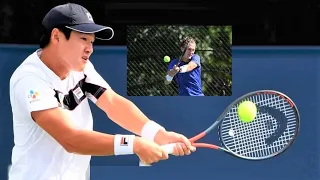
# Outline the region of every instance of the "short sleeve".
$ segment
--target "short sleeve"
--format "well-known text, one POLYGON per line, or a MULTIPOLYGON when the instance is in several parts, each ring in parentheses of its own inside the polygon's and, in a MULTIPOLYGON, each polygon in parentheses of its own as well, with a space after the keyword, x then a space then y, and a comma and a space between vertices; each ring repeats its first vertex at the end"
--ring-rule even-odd
POLYGON ((86 75, 85 84, 85 88, 86 94, 89 99, 95 103, 99 98, 107 89, 111 89, 111 88, 107 82, 104 79, 95 69, 92 63, 89 61, 86 66, 84 73, 86 75))
POLYGON ((194 54, 191 59, 191 61, 195 62, 198 66, 201 66, 200 57, 199 55, 195 54, 194 54))
POLYGON ((25 110, 30 113, 33 111, 37 111, 49 109, 57 107, 59 107, 59 104, 55 96, 55 92, 50 86, 47 82, 39 77, 33 75, 29 75, 29 76, 24 77, 17 81, 13 87, 11 88, 11 92, 13 95, 14 100, 22 110, 25 110))
POLYGON ((168 71, 172 69, 174 67, 176 60, 172 60, 169 64, 168 67, 168 71))

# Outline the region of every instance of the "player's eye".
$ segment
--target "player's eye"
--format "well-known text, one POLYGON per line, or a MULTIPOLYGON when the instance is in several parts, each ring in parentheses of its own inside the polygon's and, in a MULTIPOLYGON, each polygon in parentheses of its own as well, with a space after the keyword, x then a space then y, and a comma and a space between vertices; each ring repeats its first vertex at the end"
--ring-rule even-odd
MULTIPOLYGON (((80 38, 85 41, 89 40, 85 37, 80 38)), ((95 43, 93 42, 95 41, 90 41, 91 44, 95 43)))

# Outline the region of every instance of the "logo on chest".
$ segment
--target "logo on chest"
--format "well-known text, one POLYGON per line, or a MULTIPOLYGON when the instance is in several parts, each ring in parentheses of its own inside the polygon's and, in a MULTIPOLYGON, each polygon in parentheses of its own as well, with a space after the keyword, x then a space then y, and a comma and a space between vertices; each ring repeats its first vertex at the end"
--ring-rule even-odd
POLYGON ((69 94, 65 94, 57 90, 54 91, 56 92, 55 96, 57 99, 60 107, 65 108, 63 109, 74 110, 86 97, 86 96, 80 85, 82 85, 83 84, 79 82, 76 86, 76 87, 72 89, 67 93, 69 94))
POLYGON ((74 89, 73 92, 74 96, 77 100, 81 100, 84 95, 84 94, 81 89, 82 88, 78 87, 74 89))

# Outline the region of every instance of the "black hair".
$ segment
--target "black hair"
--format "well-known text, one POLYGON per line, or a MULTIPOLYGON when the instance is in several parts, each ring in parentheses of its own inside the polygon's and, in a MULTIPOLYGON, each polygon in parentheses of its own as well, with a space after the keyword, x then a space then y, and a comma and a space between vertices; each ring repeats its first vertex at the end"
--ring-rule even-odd
MULTIPOLYGON (((53 28, 49 30, 47 30, 47 29, 43 27, 41 39, 40 37, 40 43, 39 41, 40 48, 45 48, 50 42, 51 37, 51 33, 54 28, 53 28)), ((69 40, 71 33, 72 30, 68 28, 67 28, 64 26, 57 26, 59 27, 54 27, 60 30, 65 36, 67 40, 69 40)))

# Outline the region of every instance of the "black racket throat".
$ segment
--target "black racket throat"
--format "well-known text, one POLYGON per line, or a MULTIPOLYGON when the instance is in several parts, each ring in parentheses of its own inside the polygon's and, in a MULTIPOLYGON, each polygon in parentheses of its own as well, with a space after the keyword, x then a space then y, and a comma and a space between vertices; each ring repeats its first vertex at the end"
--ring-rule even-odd
POLYGON ((183 60, 182 59, 184 56, 186 51, 187 51, 189 45, 189 41, 184 48, 184 49, 181 56, 180 57, 177 63, 176 62, 176 66, 180 66, 179 65, 183 60))

